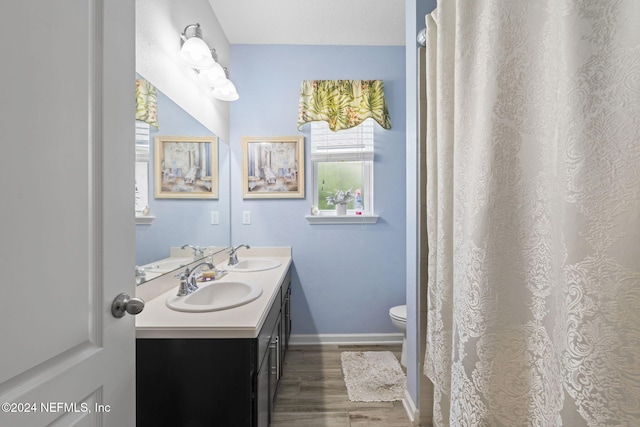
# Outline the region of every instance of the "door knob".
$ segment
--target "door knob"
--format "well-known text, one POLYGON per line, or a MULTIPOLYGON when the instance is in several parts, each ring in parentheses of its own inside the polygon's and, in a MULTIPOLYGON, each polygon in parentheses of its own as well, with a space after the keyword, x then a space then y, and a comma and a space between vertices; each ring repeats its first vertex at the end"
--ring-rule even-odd
POLYGON ((144 308, 145 303, 142 299, 138 298, 131 298, 127 293, 122 293, 116 297, 112 304, 111 310, 113 317, 120 318, 124 316, 125 312, 132 315, 136 315, 140 313, 144 308))

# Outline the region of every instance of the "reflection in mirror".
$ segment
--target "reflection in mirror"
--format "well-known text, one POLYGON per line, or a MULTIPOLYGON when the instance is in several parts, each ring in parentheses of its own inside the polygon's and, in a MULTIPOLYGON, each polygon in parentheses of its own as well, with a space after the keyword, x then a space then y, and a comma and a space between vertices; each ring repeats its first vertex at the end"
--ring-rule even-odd
MULTIPOLYGON (((149 125, 148 181, 139 187, 148 190, 148 217, 152 217, 154 221, 136 222, 136 264, 135 281, 139 284, 175 270, 185 265, 226 248, 230 245, 229 145, 225 142, 218 139, 218 186, 219 194, 217 199, 163 198, 153 198, 156 186, 154 168, 155 149, 153 141, 156 135, 215 137, 212 132, 176 104, 157 89, 157 117, 158 129, 149 125)), ((138 154, 136 161, 140 162, 145 157, 138 154)), ((137 140, 137 146, 142 144, 137 140)))

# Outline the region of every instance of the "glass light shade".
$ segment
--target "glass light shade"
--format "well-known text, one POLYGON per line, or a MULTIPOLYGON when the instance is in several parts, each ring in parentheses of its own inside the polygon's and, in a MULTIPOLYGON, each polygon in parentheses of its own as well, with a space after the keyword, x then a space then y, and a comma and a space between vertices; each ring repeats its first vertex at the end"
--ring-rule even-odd
POLYGON ((203 70, 212 68, 216 64, 212 57, 210 48, 208 46, 202 39, 196 36, 193 36, 184 42, 180 51, 180 58, 191 67, 203 70))
POLYGON ((203 70, 198 74, 198 79, 204 84, 211 87, 215 87, 220 86, 226 84, 227 79, 224 70, 221 65, 216 62, 211 69, 203 70))
POLYGON ((234 84, 229 80, 227 79, 224 85, 215 87, 212 93, 213 97, 220 100, 227 101, 234 101, 240 98, 238 94, 234 84))

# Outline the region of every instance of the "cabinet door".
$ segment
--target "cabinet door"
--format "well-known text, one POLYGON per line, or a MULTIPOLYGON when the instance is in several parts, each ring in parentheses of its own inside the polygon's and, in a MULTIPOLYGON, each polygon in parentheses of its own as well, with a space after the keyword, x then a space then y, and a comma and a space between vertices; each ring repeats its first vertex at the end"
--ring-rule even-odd
POLYGON ((260 369, 257 374, 257 382, 255 391, 256 395, 257 411, 256 409, 257 419, 257 427, 268 427, 270 420, 270 408, 269 385, 270 364, 268 354, 264 359, 264 360, 260 369))
POLYGON ((270 367, 269 390, 269 396, 270 414, 272 414, 275 403, 278 383, 281 375, 281 347, 280 330, 281 322, 278 321, 274 329, 271 340, 269 355, 270 367))
MULTIPOLYGON (((222 426, 245 427, 253 426, 256 415, 252 388, 255 384, 255 341, 248 339, 137 339, 137 397, 136 414, 138 426, 222 426)), ((264 383, 268 385, 268 376, 264 383)))
POLYGON ((283 335, 282 356, 281 358, 284 362, 284 356, 289 345, 289 340, 291 332, 292 321, 291 316, 291 288, 289 287, 286 292, 286 294, 282 309, 283 316, 282 325, 283 335))

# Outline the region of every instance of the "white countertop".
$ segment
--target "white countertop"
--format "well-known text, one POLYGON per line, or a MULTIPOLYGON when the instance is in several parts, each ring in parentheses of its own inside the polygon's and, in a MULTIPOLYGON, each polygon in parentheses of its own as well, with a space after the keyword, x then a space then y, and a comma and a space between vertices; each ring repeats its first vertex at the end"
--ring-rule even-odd
MULTIPOLYGON (((179 283, 172 275, 156 279, 138 287, 136 295, 145 299, 145 309, 136 318, 136 338, 256 338, 278 293, 279 286, 287 274, 292 261, 290 248, 253 248, 249 250, 242 249, 237 252, 239 260, 250 258, 267 258, 281 261, 280 266, 273 269, 255 272, 229 272, 219 281, 244 281, 256 283, 263 288, 262 296, 253 301, 238 307, 213 312, 193 313, 174 311, 166 306, 166 299, 176 294, 179 283), (176 285, 167 290, 170 285, 170 281, 176 285), (159 289, 161 293, 152 292, 159 289)), ((214 259, 215 265, 220 268, 226 266, 226 260, 214 259)))

